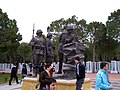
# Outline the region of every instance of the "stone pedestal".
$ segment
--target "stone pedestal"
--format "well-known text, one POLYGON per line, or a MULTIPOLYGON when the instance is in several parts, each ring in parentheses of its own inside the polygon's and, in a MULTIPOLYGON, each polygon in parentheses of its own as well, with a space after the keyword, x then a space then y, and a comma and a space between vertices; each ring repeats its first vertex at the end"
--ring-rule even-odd
POLYGON ((31 78, 25 77, 23 80, 22 86, 22 90, 36 90, 36 85, 40 82, 38 82, 37 78, 31 78))
MULTIPOLYGON (((57 79, 56 87, 55 90, 77 90, 75 89, 76 87, 76 80, 75 79, 71 80, 59 79, 57 79)), ((23 79, 22 90, 37 90, 35 88, 38 82, 36 78, 27 78, 27 77, 23 79)), ((85 80, 82 86, 82 90, 91 90, 92 89, 91 84, 91 80, 89 78, 85 78, 85 80)))
POLYGON ((58 79, 62 79, 71 80, 76 79, 76 70, 74 69, 76 69, 75 65, 68 64, 64 64, 63 67, 63 74, 61 75, 55 75, 55 78, 58 79))
MULTIPOLYGON (((76 79, 72 80, 57 80, 56 87, 56 89, 54 90, 76 90, 76 79)), ((91 82, 89 78, 85 78, 84 84, 82 86, 82 90, 91 90, 92 89, 91 86, 91 82)))

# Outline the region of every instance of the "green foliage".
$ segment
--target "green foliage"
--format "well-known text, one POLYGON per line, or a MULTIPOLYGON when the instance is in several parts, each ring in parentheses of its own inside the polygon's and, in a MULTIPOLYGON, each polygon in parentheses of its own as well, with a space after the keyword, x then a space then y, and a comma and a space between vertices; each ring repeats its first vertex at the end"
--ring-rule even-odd
POLYGON ((2 10, 2 9, 0 9, 0 49, 1 55, 0 55, 1 57, 3 53, 4 55, 3 54, 4 58, 8 59, 2 62, 9 61, 7 62, 11 62, 14 61, 14 57, 16 56, 14 56, 20 43, 18 42, 22 40, 22 34, 21 36, 19 32, 18 34, 19 29, 18 29, 16 20, 12 19, 14 20, 9 19, 7 13, 3 13, 2 10))
POLYGON ((106 23, 108 36, 118 40, 119 37, 120 39, 120 9, 118 9, 118 10, 111 13, 111 16, 108 16, 108 21, 106 23))
POLYGON ((30 62, 31 60, 32 53, 30 52, 32 52, 31 47, 28 43, 23 42, 23 43, 20 44, 17 50, 17 53, 16 58, 19 62, 23 63, 22 62, 26 63, 24 62, 30 62))
MULTIPOLYGON (((104 51, 106 44, 105 46, 106 34, 106 26, 100 22, 92 22, 90 23, 89 23, 87 27, 88 31, 88 35, 90 38, 90 40, 93 45, 93 61, 100 60, 99 55, 101 56, 102 55, 106 53, 106 51, 104 51), (103 45, 100 45, 101 44, 103 45)), ((102 60, 105 60, 104 56, 103 58, 102 56, 102 60)))
POLYGON ((116 57, 118 58, 116 59, 120 59, 119 57, 120 55, 119 50, 118 52, 119 48, 120 34, 120 9, 119 9, 116 11, 112 12, 110 16, 108 16, 108 19, 106 23, 107 31, 107 36, 109 37, 108 40, 109 48, 108 46, 109 50, 108 48, 109 52, 108 50, 109 56, 111 59, 112 59, 116 57))

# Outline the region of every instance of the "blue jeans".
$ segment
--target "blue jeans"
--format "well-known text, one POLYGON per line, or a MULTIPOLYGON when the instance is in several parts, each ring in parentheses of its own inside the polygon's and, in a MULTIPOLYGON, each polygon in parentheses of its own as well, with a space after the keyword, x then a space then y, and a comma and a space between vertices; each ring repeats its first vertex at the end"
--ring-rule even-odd
POLYGON ((22 79, 27 76, 26 74, 22 74, 22 79))
POLYGON ((42 90, 49 90, 47 88, 43 88, 42 90))
MULTIPOLYGON (((22 79, 27 76, 26 74, 22 74, 22 79)), ((20 80, 20 85, 22 81, 23 80, 20 80)))
POLYGON ((83 79, 80 79, 76 81, 76 90, 82 90, 81 87, 82 89, 82 85, 84 81, 84 77, 83 79))

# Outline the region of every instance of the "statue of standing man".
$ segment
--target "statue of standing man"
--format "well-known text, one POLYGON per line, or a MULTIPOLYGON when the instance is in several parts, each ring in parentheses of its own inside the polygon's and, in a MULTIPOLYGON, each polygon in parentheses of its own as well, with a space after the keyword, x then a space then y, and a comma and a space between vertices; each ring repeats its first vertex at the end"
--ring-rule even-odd
POLYGON ((32 45, 32 49, 33 63, 33 76, 35 76, 36 77, 39 72, 39 68, 42 62, 44 62, 45 50, 45 41, 43 37, 42 36, 42 32, 43 34, 42 30, 38 29, 40 30, 37 30, 36 35, 38 36, 33 37, 30 42, 31 47, 32 45))
MULTIPOLYGON (((74 28, 73 25, 68 25, 66 29, 66 31, 65 31, 60 35, 59 39, 59 43, 60 43, 58 48, 59 62, 59 67, 58 74, 62 74, 62 66, 64 58, 63 50, 63 46, 68 43, 72 43, 74 41, 74 37, 73 32, 74 28)), ((65 58, 67 59, 66 56, 65 58)))
POLYGON ((53 45, 51 40, 52 38, 52 34, 50 33, 47 34, 46 43, 45 42, 46 46, 46 63, 48 63, 52 64, 53 63, 54 55, 54 51, 55 47, 53 45))

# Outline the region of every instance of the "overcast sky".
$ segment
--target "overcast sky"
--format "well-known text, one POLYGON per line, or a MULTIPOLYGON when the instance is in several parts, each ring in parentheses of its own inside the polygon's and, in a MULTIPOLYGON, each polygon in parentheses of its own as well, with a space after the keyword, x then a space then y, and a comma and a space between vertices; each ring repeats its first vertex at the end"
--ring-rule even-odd
POLYGON ((84 19, 88 22, 87 23, 95 21, 103 22, 104 24, 107 20, 107 17, 110 16, 110 13, 117 10, 118 9, 120 9, 120 0, 0 0, 0 7, 2 10, 2 11, 7 13, 9 18, 11 19, 15 19, 17 22, 17 26, 18 24, 19 31, 22 35, 23 39, 22 42, 29 42, 32 37, 33 23, 35 23, 35 34, 37 30, 37 29, 41 29, 46 36, 47 32, 47 26, 49 26, 52 21, 58 20, 62 18, 64 18, 66 19, 72 16, 72 15, 76 15, 77 16, 79 20, 84 19))

